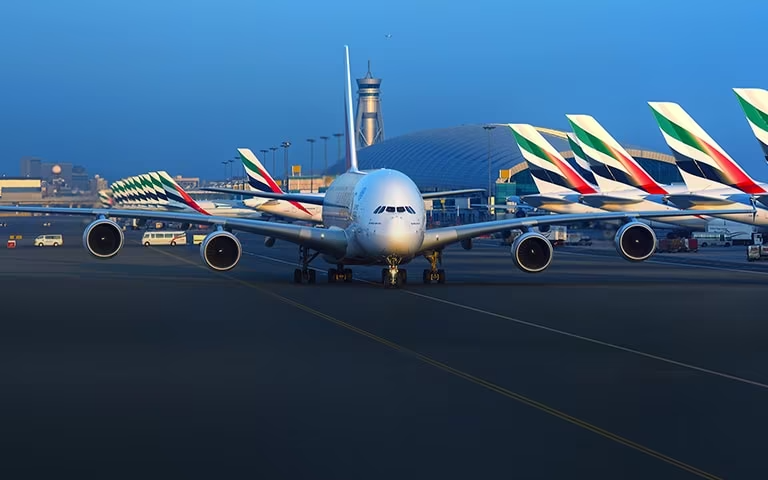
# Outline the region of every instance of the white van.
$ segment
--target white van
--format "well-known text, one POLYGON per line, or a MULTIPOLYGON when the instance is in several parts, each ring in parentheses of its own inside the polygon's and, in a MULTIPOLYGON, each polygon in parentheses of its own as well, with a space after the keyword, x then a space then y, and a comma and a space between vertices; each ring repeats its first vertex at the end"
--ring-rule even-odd
POLYGON ((39 247, 50 246, 57 247, 63 245, 63 238, 61 234, 47 234, 37 236, 34 241, 34 245, 39 247))
POLYGON ((143 234, 142 243, 145 246, 169 245, 173 246, 180 245, 187 245, 187 233, 184 231, 175 231, 171 232, 167 231, 148 231, 143 234))

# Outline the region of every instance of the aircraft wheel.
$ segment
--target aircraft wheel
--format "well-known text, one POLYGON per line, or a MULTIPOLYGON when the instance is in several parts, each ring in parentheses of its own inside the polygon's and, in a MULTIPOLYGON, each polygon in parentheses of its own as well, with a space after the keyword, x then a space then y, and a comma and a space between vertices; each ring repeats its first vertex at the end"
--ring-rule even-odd
POLYGON ((298 268, 294 270, 294 274, 293 281, 298 284, 302 283, 302 274, 301 269, 298 269, 298 268))

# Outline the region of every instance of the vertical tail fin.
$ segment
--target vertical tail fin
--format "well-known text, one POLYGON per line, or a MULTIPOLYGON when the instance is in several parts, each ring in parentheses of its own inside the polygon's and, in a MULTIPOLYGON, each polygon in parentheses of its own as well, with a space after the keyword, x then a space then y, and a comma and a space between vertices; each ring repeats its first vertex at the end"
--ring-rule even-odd
POLYGON ((162 180, 157 172, 150 172, 149 175, 156 195, 162 204, 168 204, 168 199, 165 190, 163 187, 162 180))
POLYGON ((354 110, 352 100, 352 95, 351 72, 349 54, 349 47, 345 45, 346 86, 345 87, 345 110, 346 142, 346 154, 348 170, 352 172, 358 172, 358 167, 355 139, 354 110))
POLYGON ((666 190, 653 179, 645 170, 591 115, 566 115, 572 128, 578 143, 589 162, 596 179, 602 191, 608 192, 634 188, 648 194, 667 194, 666 190))
POLYGON ((249 148, 239 148, 237 149, 249 180, 249 185, 256 190, 267 192, 284 193, 274 180, 267 170, 254 153, 249 148))
POLYGON ((113 199, 112 191, 108 189, 103 189, 98 191, 99 200, 103 208, 111 208, 113 199))
POLYGON ((577 192, 583 194, 597 193, 541 134, 533 126, 526 124, 509 124, 521 153, 528 164, 531 174, 538 189, 541 194, 559 193, 570 193, 577 192))
POLYGON ((159 175, 169 201, 173 201, 186 206, 204 215, 211 215, 201 207, 195 200, 190 197, 184 189, 176 182, 172 178, 166 171, 158 171, 157 174, 159 175))
POLYGON ((733 88, 736 94, 739 102, 746 115, 748 123, 759 143, 764 153, 764 157, 768 162, 768 90, 756 88, 733 88))
POLYGON ((577 172, 595 189, 598 189, 598 185, 593 172, 592 171, 587 158, 581 146, 576 139, 575 135, 568 131, 567 136, 569 145, 574 156, 574 161, 572 165, 577 172))
POLYGON ((147 173, 139 176, 141 183, 143 189, 147 197, 148 201, 154 204, 160 204, 160 200, 156 194, 150 175, 147 173))
POLYGON ((757 184, 692 118, 680 105, 672 102, 648 102, 664 138, 672 152, 688 186, 693 191, 704 190, 726 186, 738 189, 746 193, 765 193, 764 189, 757 184))

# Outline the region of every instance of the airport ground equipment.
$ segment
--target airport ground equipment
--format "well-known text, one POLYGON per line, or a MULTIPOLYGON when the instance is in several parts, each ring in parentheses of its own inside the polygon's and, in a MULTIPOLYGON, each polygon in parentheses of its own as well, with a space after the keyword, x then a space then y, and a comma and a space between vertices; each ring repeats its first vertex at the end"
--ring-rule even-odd
POLYGON ((694 238, 687 239, 685 238, 675 238, 673 239, 660 239, 658 242, 657 252, 662 253, 694 252, 698 252, 698 240, 694 238))

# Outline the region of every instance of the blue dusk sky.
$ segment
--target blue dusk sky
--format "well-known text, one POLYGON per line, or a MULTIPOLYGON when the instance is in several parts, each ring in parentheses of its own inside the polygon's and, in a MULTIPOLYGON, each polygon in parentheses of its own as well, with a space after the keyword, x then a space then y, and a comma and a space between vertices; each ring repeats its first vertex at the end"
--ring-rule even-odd
MULTIPOLYGON (((678 101, 753 177, 768 180, 768 169, 731 87, 768 87, 765 39, 768 2, 735 0, 729 2, 671 1, 512 1, 440 2, 429 0, 348 1, 162 0, 6 0, 0 3, 0 173, 18 175, 21 156, 39 156, 46 161, 79 163, 109 179, 160 169, 176 174, 220 179, 224 174, 221 161, 235 157, 237 147, 248 147, 256 151, 291 140, 290 163, 309 163, 309 139, 343 130, 343 44, 350 45, 353 76, 364 76, 370 58, 374 75, 382 78, 382 105, 387 138, 419 130, 488 122, 520 122, 567 130, 566 113, 592 114, 619 141, 668 153, 646 101, 678 101)), ((329 141, 329 158, 336 158, 336 143, 329 141)), ((316 143, 315 160, 322 160, 322 144, 316 143)))

